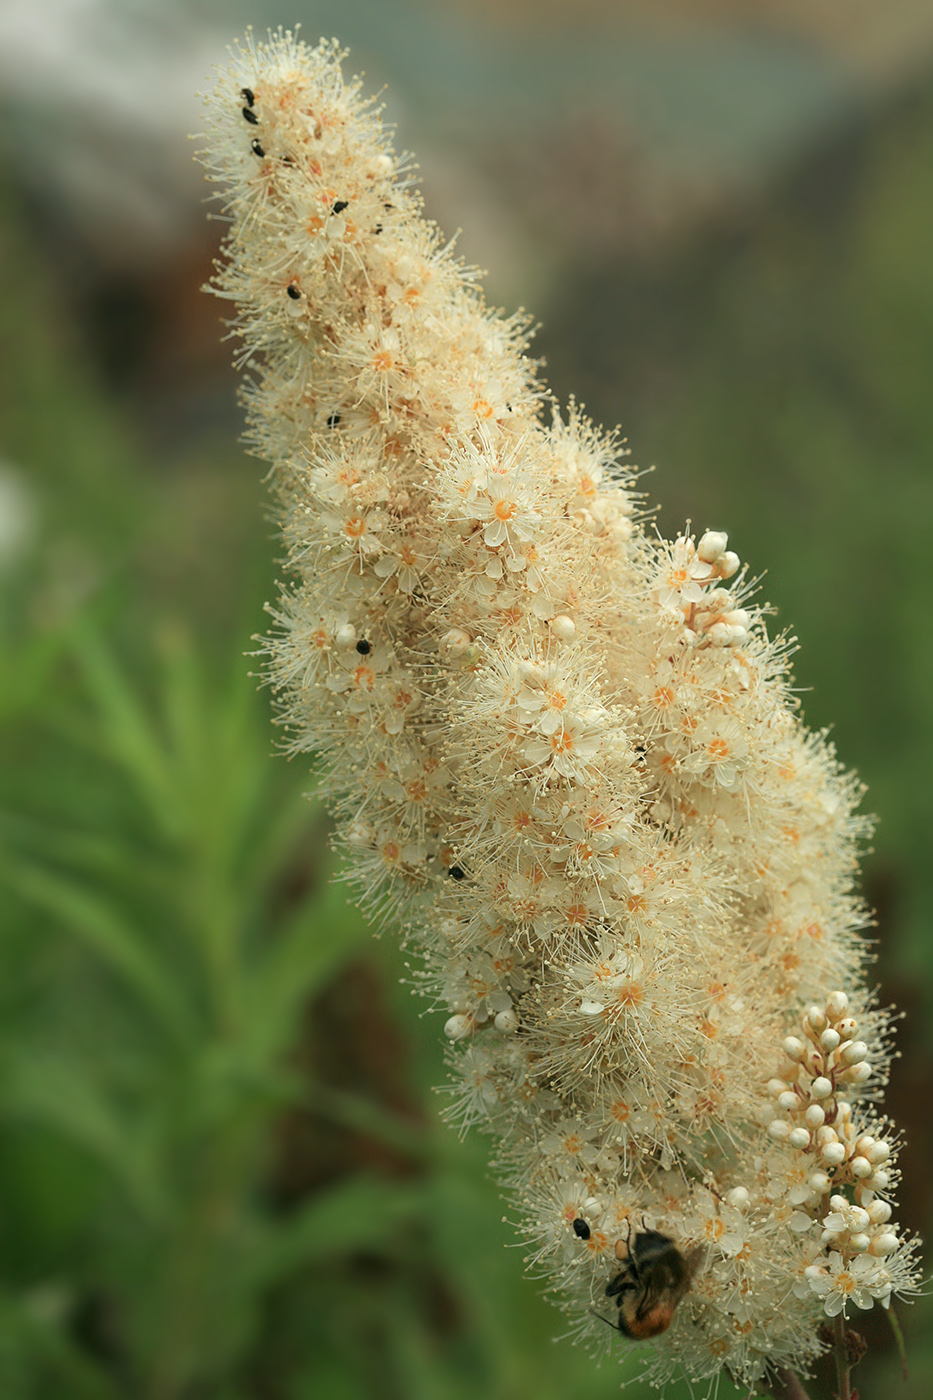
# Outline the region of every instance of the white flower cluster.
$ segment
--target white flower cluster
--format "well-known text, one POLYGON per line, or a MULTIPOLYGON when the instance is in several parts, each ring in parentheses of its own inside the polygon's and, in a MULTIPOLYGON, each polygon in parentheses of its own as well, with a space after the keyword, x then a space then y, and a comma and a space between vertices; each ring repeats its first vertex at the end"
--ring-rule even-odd
MULTIPOLYGON (((836 1231, 808 1179, 811 1131, 833 1196, 843 1192, 816 1127, 768 1137, 768 1083, 787 1019, 844 981, 860 1016, 879 1029, 863 980, 865 912, 853 890, 861 792, 823 737, 806 731, 789 691, 784 645, 770 641, 723 532, 665 542, 647 537, 617 444, 572 408, 546 414, 522 319, 502 320, 426 221, 377 113, 342 76, 334 44, 311 49, 284 33, 238 51, 210 101, 209 169, 222 186, 231 228, 213 290, 236 304, 252 444, 271 464, 291 580, 276 609, 267 667, 293 751, 319 754, 348 865, 366 908, 401 923, 423 960, 423 988, 447 1009, 454 1117, 492 1132, 503 1181, 516 1198, 535 1258, 583 1332, 605 1344, 612 1335, 591 1313, 632 1306, 630 1261, 649 1248, 673 1288, 639 1327, 657 1375, 729 1372, 753 1383, 778 1364, 804 1365, 818 1352, 822 1297, 807 1269, 824 1267, 793 1214, 836 1231)), ((868 1260, 888 1259, 887 1240, 855 1222, 825 1261, 826 1278, 864 1233, 868 1260)), ((835 1064, 856 1106, 862 1073, 852 1058, 835 1064)), ((848 1151, 838 1102, 822 1123, 848 1151)), ((815 1100, 818 1075, 796 1085, 815 1100)), ((866 1147, 875 1185, 882 1168, 866 1147)), ((891 1287, 911 1284, 906 1265, 891 1287)))
POLYGON ((859 1027, 844 993, 834 992, 823 1007, 812 1005, 802 1018, 803 1039, 787 1036, 783 1046, 787 1062, 781 1076, 772 1080, 768 1086, 784 1115, 772 1120, 769 1135, 809 1158, 806 1180, 791 1189, 788 1199, 797 1207, 787 1225, 804 1240, 811 1257, 795 1287, 796 1296, 805 1298, 808 1290, 820 1298, 829 1317, 844 1311, 850 1299, 860 1309, 870 1309, 876 1299, 887 1308, 892 1292, 910 1290, 913 1279, 915 1245, 902 1243, 890 1222, 894 1210, 886 1197, 896 1180, 894 1170, 895 1148, 885 1134, 886 1121, 854 1110, 852 1102, 840 1095, 865 1084, 872 1074, 866 1042, 856 1039, 859 1027))

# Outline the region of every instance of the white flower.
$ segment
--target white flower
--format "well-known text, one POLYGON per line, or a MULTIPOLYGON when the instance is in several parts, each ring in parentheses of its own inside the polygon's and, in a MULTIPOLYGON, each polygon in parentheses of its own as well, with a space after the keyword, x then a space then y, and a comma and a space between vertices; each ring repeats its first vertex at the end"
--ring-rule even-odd
POLYGON ((580 780, 584 779, 591 761, 600 751, 607 729, 604 714, 594 709, 579 713, 572 713, 563 717, 559 725, 542 737, 529 740, 523 747, 523 757, 534 767, 544 767, 561 776, 580 780))
POLYGON ((527 474, 519 468, 509 470, 499 467, 490 471, 487 476, 484 490, 479 493, 473 503, 474 517, 484 523, 483 534, 484 543, 491 548, 509 545, 513 553, 523 544, 533 539, 536 525, 541 516, 534 506, 534 496, 527 474))
POLYGON ((659 603, 662 608, 682 608, 687 605, 699 603, 704 597, 704 586, 713 580, 715 576, 712 565, 698 557, 693 540, 681 537, 670 547, 669 558, 657 585, 659 603))
POLYGON ((890 1293, 890 1284, 884 1266, 870 1256, 862 1254, 847 1263, 842 1254, 832 1251, 825 1266, 814 1264, 805 1270, 811 1291, 822 1299, 825 1315, 833 1317, 844 1311, 850 1302, 862 1310, 870 1310, 876 1299, 885 1299, 890 1293))
POLYGON ((209 167, 224 189, 230 236, 214 288, 235 305, 253 449, 270 462, 288 569, 264 655, 290 752, 313 753, 362 906, 403 929, 424 963, 413 975, 447 1025, 452 1120, 482 1126, 496 1139, 496 1168, 519 1209, 531 1252, 583 1332, 605 1332, 606 1284, 641 1232, 658 1231, 691 1263, 691 1279, 670 1326, 645 1346, 660 1382, 681 1370, 701 1382, 725 1369, 754 1389, 768 1369, 809 1364, 820 1349, 816 1299, 830 1315, 916 1286, 915 1246, 901 1243, 887 1198, 896 1180, 896 1136, 860 1087, 867 1074, 884 1084, 891 1018, 872 1006, 857 931, 868 922, 854 886, 863 822, 858 782, 842 771, 826 738, 803 728, 782 641, 773 642, 744 585, 724 586, 741 567, 722 530, 665 541, 645 530, 620 441, 589 424, 575 405, 543 422, 526 321, 489 311, 473 281, 427 222, 377 114, 342 77, 335 43, 310 49, 283 32, 239 50, 211 100, 209 167), (832 985, 848 969, 845 996, 832 985))

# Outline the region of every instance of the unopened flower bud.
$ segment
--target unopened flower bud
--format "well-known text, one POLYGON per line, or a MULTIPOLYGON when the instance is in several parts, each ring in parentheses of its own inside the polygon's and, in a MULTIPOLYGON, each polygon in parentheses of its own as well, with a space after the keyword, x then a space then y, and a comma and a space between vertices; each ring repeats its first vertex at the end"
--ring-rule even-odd
POLYGON ((819 1076, 811 1083, 810 1090, 811 1096, 816 1099, 822 1099, 830 1096, 833 1092, 833 1086, 830 1080, 824 1076, 819 1076))
POLYGON ((744 632, 748 631, 750 624, 750 615, 746 609, 734 609, 722 615, 722 621, 729 625, 733 629, 744 632))
POLYGON ((561 614, 552 618, 549 624, 549 628, 552 634, 561 641, 571 641, 576 634, 576 625, 571 617, 561 614))
POLYGON ((821 1008, 815 1005, 809 1008, 806 1016, 806 1020, 810 1029, 815 1033, 817 1037, 827 1028, 827 1017, 821 1008))
POLYGON ((825 1118, 825 1113, 822 1107, 817 1104, 813 1104, 807 1110, 804 1116, 804 1120, 808 1127, 812 1130, 816 1129, 823 1125, 825 1118))
POLYGON ((474 1019, 471 1015, 461 1014, 452 1015, 444 1025, 444 1033, 447 1038, 453 1041, 461 1040, 471 1033, 474 1027, 474 1019))
POLYGON ((446 632, 440 641, 440 648, 451 656, 456 657, 462 656, 468 649, 473 641, 468 632, 460 628, 452 628, 446 632))
POLYGON ((722 578, 731 578, 738 570, 741 562, 738 555, 732 551, 726 551, 717 561, 718 572, 722 578))
POLYGON ((820 1039, 820 1044, 823 1051, 828 1054, 833 1052, 837 1048, 841 1042, 841 1038, 838 1032, 832 1028, 828 1028, 822 1032, 820 1039))
POLYGON ((883 1257, 894 1252, 898 1246, 898 1237, 892 1232, 885 1232, 872 1238, 868 1248, 870 1253, 877 1257, 883 1257))
POLYGON ((715 531, 707 531, 700 539, 697 548, 697 554, 700 560, 706 563, 714 563, 718 561, 725 551, 728 540, 727 532, 715 531))

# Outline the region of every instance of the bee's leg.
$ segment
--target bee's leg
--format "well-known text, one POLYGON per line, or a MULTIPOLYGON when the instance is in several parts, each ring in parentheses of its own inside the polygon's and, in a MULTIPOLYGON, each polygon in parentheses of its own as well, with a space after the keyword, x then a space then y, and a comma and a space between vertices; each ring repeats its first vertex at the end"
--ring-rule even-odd
POLYGON ((627 1272, 621 1272, 613 1277, 606 1286, 605 1293, 607 1297, 615 1297, 631 1291, 637 1291, 639 1284, 630 1277, 627 1272))
POLYGON ((591 1315, 603 1322, 614 1330, 622 1332, 622 1329, 617 1324, 597 1313, 593 1309, 588 1309, 591 1315))

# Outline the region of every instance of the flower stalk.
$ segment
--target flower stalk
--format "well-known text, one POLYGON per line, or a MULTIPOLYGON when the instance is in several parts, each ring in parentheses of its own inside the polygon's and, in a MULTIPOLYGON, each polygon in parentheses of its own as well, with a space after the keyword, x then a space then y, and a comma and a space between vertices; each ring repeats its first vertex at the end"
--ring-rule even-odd
POLYGON ((850 1364, 847 1350, 845 1321, 841 1312, 834 1318, 833 1329, 833 1347, 837 1381, 837 1400, 852 1400, 852 1394, 850 1384, 850 1364))
POLYGON ((408 159, 397 156, 377 111, 342 74, 335 44, 309 48, 282 32, 237 50, 210 101, 209 172, 220 184, 231 227, 212 290, 235 305, 251 448, 269 463, 289 571, 263 648, 289 752, 318 754, 347 867, 365 909, 400 928, 420 957, 419 989, 446 1012, 452 1121, 491 1133, 501 1181, 519 1207, 532 1265, 548 1279, 582 1338, 613 1344, 599 1317, 644 1343, 653 1377, 732 1375, 755 1387, 809 1365, 822 1349, 820 1322, 915 1286, 914 1246, 890 1226, 895 1141, 873 1104, 889 1063, 889 1020, 865 987, 867 914, 854 888, 858 850, 870 826, 856 811, 863 792, 823 736, 806 730, 791 688, 787 641, 770 637, 739 558, 720 529, 667 541, 647 535, 635 477, 616 438, 595 428, 573 402, 562 415, 538 377, 524 317, 504 318, 486 307, 476 279, 422 217, 408 159))

